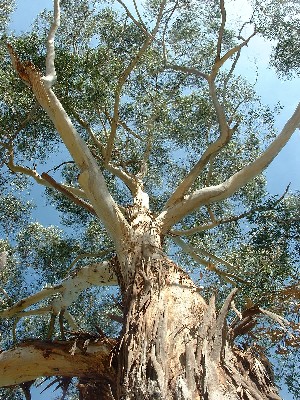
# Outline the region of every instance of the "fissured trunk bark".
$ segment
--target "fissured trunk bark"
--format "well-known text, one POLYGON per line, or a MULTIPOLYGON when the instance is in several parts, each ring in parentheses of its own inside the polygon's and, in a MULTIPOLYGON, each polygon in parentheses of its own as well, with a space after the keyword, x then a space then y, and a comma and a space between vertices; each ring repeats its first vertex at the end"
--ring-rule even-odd
POLYGON ((280 399, 274 386, 269 364, 258 359, 250 349, 242 350, 232 344, 238 330, 226 327, 226 316, 235 292, 230 294, 217 316, 213 297, 207 306, 198 289, 188 275, 166 257, 158 259, 143 261, 137 266, 134 279, 131 287, 123 288, 123 297, 125 301, 125 323, 118 361, 118 378, 117 399, 135 399, 183 399, 187 400, 208 399, 214 400, 231 399, 280 399))

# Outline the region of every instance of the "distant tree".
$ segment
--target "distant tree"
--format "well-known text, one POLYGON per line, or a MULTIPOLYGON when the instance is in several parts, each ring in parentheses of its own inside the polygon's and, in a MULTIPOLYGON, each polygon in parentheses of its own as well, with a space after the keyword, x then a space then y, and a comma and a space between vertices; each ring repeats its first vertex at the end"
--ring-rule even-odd
MULTIPOLYGON (((59 386, 67 398, 95 399, 279 399, 268 357, 280 356, 296 370, 296 359, 286 357, 299 346, 299 226, 299 195, 286 192, 274 197, 267 194, 263 171, 280 151, 300 124, 300 104, 278 134, 273 127, 276 110, 262 105, 252 86, 234 72, 242 50, 258 32, 270 37, 270 14, 262 14, 263 3, 256 2, 251 20, 240 26, 228 26, 224 1, 149 0, 143 5, 118 0, 111 5, 93 0, 54 0, 54 14, 44 11, 36 21, 31 32, 8 38, 4 33, 1 40, 1 186, 0 219, 3 238, 0 242, 1 326, 0 383, 5 399, 30 398, 30 387, 37 378, 54 377, 49 384, 59 386), (59 226, 44 226, 34 219, 34 199, 40 213, 47 213, 55 219, 54 207, 62 217, 59 226), (41 196, 30 187, 32 182, 45 187, 48 206, 44 210, 41 196)), ((296 380, 288 372, 285 379, 293 393, 297 394, 296 380)), ((283 3, 279 23, 284 23, 289 3, 283 3)))

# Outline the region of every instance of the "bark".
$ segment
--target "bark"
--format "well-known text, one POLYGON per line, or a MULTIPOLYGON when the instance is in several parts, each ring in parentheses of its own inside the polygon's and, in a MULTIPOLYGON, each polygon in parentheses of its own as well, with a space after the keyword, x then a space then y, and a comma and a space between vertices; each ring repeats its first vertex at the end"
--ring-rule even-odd
POLYGON ((176 399, 188 400, 207 399, 243 399, 247 400, 280 399, 273 383, 271 368, 264 357, 259 358, 251 348, 240 348, 234 344, 234 339, 248 331, 255 323, 252 317, 259 310, 252 310, 242 315, 242 320, 227 327, 226 322, 227 314, 235 294, 235 290, 229 295, 221 309, 217 314, 213 295, 208 305, 203 299, 200 290, 185 272, 155 248, 152 252, 153 257, 149 257, 149 246, 139 246, 148 257, 133 255, 127 257, 134 261, 135 269, 131 268, 132 273, 124 274, 125 270, 116 257, 112 263, 120 278, 124 310, 124 328, 119 342, 103 338, 88 339, 80 337, 70 342, 62 341, 49 342, 35 341, 26 342, 13 349, 0 354, 0 386, 16 385, 43 376, 79 377, 79 398, 83 400, 101 399, 106 400, 159 399, 163 400, 176 399))
POLYGON ((251 349, 241 349, 234 345, 235 337, 253 325, 253 320, 248 316, 245 324, 240 324, 227 328, 226 322, 227 314, 236 291, 231 292, 217 316, 214 296, 208 305, 202 297, 199 289, 185 272, 163 254, 161 249, 159 229, 149 211, 145 208, 138 213, 132 212, 133 218, 131 224, 133 232, 132 237, 128 239, 128 252, 126 256, 121 256, 112 263, 118 277, 122 294, 125 320, 118 357, 118 374, 117 399, 127 400, 138 399, 183 399, 187 400, 208 399, 280 399, 273 384, 270 366, 258 358, 251 349))
MULTIPOLYGON (((280 399, 273 382, 270 365, 250 348, 240 348, 234 344, 235 338, 247 332, 255 323, 252 317, 255 313, 260 312, 258 308, 242 315, 242 320, 227 327, 227 314, 236 291, 230 294, 219 312, 216 311, 214 295, 208 305, 201 296, 201 290, 183 270, 165 256, 162 249, 161 227, 150 211, 147 195, 140 188, 133 205, 127 208, 126 216, 130 230, 121 246, 123 250, 109 263, 104 263, 100 269, 82 268, 81 275, 86 271, 92 273, 91 282, 102 282, 105 275, 115 282, 116 276, 121 289, 124 317, 123 329, 118 342, 105 339, 89 341, 80 338, 72 344, 65 342, 29 342, 0 355, 0 386, 13 385, 32 380, 39 376, 57 375, 67 377, 76 376, 80 379, 78 388, 81 400, 106 399, 132 400, 149 399, 169 400, 173 399, 192 400, 245 399, 249 400, 280 399), (98 272, 98 279, 94 276, 98 272)), ((79 278, 80 272, 69 281, 79 278)))
POLYGON ((115 381, 115 371, 113 367, 110 368, 111 352, 117 341, 104 339, 87 340, 79 337, 71 341, 53 341, 55 342, 36 340, 32 340, 22 343, 15 348, 1 353, 0 356, 0 387, 16 385, 25 382, 31 381, 41 376, 48 376, 79 377, 81 381, 88 380, 91 382, 95 381, 98 387, 105 388, 112 386, 115 381))
POLYGON ((217 316, 213 296, 208 306, 204 301, 198 289, 186 274, 172 262, 164 258, 139 265, 129 296, 125 294, 127 299, 126 310, 126 321, 118 361, 118 399, 184 399, 188 400, 205 399, 280 399, 274 386, 269 364, 258 359, 251 349, 241 349, 233 344, 233 337, 238 334, 238 330, 228 329, 226 325, 227 312, 233 297, 234 291, 229 297, 217 316))

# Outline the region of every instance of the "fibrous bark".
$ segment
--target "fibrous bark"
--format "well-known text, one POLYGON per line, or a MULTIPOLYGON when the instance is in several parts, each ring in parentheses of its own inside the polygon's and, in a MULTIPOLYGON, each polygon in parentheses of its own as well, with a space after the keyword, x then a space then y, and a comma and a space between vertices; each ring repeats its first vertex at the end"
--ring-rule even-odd
POLYGON ((235 292, 231 294, 218 314, 216 313, 214 297, 211 298, 209 305, 205 303, 198 289, 183 271, 167 259, 140 264, 127 302, 126 321, 119 356, 119 378, 118 399, 183 399, 187 400, 206 399, 280 399, 274 386, 270 366, 258 359, 252 349, 241 349, 233 344, 233 329, 228 329, 226 325, 227 312, 235 292))

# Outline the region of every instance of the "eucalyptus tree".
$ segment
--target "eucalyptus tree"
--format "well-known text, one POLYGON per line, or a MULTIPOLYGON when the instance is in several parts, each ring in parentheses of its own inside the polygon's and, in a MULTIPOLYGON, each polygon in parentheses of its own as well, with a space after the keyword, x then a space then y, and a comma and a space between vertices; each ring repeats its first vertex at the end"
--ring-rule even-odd
POLYGON ((1 96, 1 218, 3 238, 0 243, 2 284, 1 339, 4 350, 0 355, 1 387, 20 385, 26 398, 30 398, 30 386, 38 377, 58 377, 53 381, 64 390, 78 390, 82 399, 246 399, 279 398, 264 349, 274 343, 277 353, 284 353, 297 345, 297 305, 294 300, 299 295, 296 256, 299 245, 299 197, 286 193, 274 198, 268 196, 262 172, 280 151, 300 124, 300 105, 278 134, 273 127, 275 110, 262 105, 253 88, 241 77, 233 74, 243 48, 266 26, 257 21, 257 3, 251 20, 239 27, 227 26, 225 1, 148 1, 143 5, 118 0, 114 7, 95 1, 54 0, 54 14, 43 12, 31 32, 1 40, 1 96), (30 188, 31 181, 46 188, 48 207, 55 207, 62 216, 59 227, 44 227, 31 216, 34 210, 30 188))

